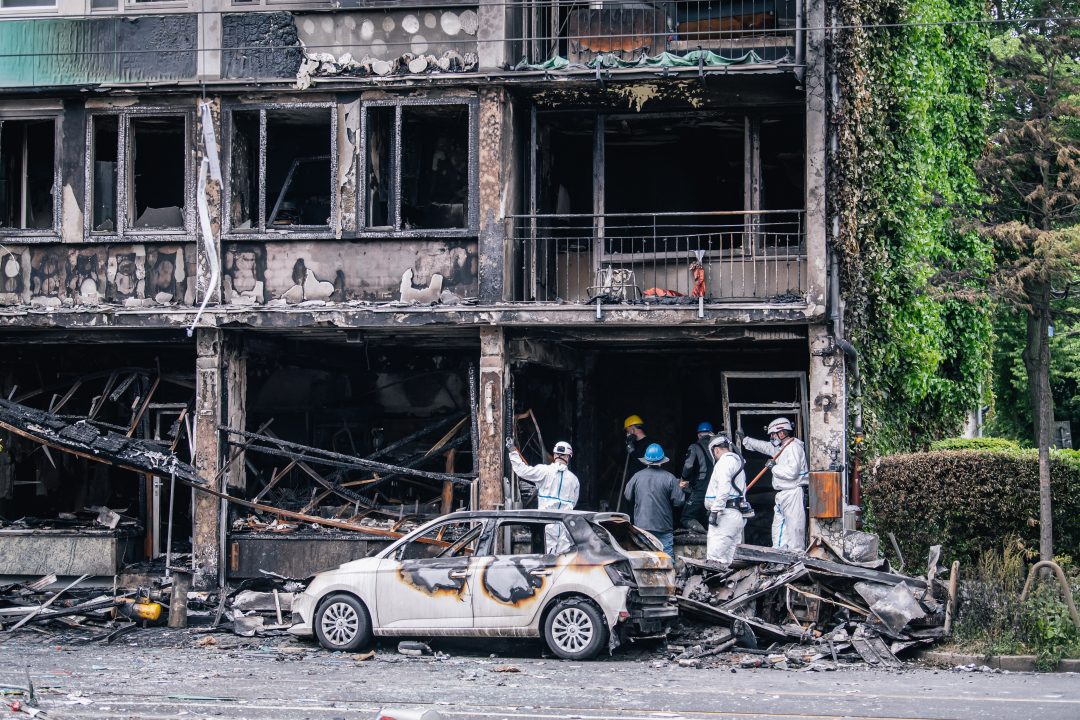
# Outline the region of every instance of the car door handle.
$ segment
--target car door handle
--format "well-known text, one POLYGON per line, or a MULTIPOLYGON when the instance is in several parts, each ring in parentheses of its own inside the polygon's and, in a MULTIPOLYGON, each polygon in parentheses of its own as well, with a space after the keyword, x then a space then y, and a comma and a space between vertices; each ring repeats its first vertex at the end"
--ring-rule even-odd
POLYGON ((448 573, 448 577, 452 579, 462 579, 467 578, 468 570, 463 569, 461 570, 452 570, 448 573))
POLYGON ((542 568, 529 571, 529 574, 535 576, 550 576, 552 573, 551 569, 542 568))

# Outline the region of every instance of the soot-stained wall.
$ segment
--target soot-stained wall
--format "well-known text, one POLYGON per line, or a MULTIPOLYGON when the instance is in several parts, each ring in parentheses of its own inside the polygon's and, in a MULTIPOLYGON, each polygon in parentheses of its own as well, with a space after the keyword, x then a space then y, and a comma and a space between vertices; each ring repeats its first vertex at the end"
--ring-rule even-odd
POLYGON ((192 14, 172 14, 163 16, 15 20, 0 23, 0 45, 6 57, 0 65, 0 87, 37 87, 115 82, 152 82, 192 79, 196 76, 196 54, 198 38, 197 16, 192 14))
POLYGON ((295 76, 303 58, 303 50, 300 45, 292 13, 286 12, 258 13, 249 12, 223 15, 222 21, 222 77, 227 78, 289 78, 295 76))
POLYGON ((381 240, 375 241, 249 242, 225 243, 222 286, 225 303, 232 305, 293 304, 314 301, 335 302, 360 301, 453 302, 455 298, 474 297, 477 291, 477 249, 475 240, 381 240))
POLYGON ((111 304, 130 307, 167 305, 194 304, 194 286, 190 279, 195 275, 195 247, 190 244, 113 244, 109 245, 81 245, 7 246, 0 255, 0 305, 30 304, 50 307, 111 304))

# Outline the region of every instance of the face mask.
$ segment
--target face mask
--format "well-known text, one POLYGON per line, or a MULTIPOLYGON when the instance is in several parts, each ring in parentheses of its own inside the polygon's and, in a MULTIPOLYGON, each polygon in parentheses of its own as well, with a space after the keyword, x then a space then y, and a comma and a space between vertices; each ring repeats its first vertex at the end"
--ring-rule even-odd
POLYGON ((783 441, 779 438, 774 438, 772 439, 771 440, 771 444, 775 447, 780 447, 783 441))

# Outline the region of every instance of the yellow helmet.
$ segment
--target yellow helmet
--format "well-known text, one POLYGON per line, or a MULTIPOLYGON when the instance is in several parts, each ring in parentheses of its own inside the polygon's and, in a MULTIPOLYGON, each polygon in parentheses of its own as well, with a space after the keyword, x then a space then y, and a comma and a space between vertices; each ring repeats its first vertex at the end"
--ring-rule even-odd
POLYGON ((640 416, 636 415, 631 415, 626 418, 624 422, 624 430, 629 428, 634 425, 643 426, 644 422, 640 416))

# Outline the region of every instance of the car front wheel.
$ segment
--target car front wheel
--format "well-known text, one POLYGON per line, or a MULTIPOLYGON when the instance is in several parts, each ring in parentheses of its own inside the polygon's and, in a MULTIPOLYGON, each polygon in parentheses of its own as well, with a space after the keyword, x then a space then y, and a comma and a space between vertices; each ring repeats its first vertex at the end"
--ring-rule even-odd
POLYGON ((314 619, 315 632, 321 645, 328 649, 336 651, 352 651, 370 643, 372 633, 370 617, 362 602, 354 596, 342 592, 330 596, 320 604, 314 619))
POLYGON ((601 613, 591 602, 580 598, 573 598, 559 601, 545 619, 544 633, 545 639, 550 649, 559 657, 572 660, 586 660, 594 658, 606 645, 608 637, 608 629, 601 613))

